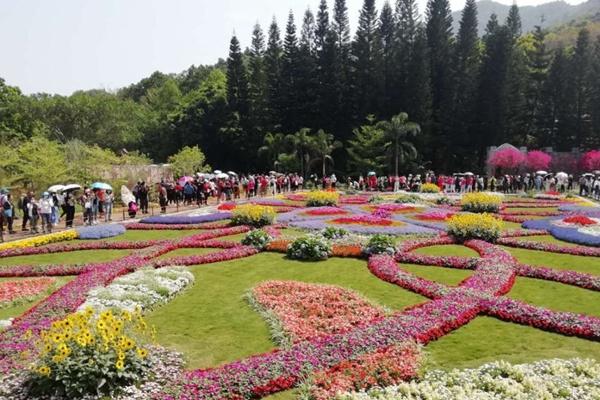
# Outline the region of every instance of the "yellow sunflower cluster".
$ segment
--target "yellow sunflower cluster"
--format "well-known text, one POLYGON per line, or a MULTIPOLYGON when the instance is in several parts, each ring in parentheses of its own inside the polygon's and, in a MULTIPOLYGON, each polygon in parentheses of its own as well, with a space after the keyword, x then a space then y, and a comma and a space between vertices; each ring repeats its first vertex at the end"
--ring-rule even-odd
POLYGON ((232 222, 236 225, 247 225, 255 227, 260 227, 271 224, 274 220, 276 214, 274 208, 270 206, 257 205, 253 204, 247 204, 236 207, 232 212, 232 222))
POLYGON ((37 247, 53 243, 72 240, 77 239, 78 235, 75 230, 65 230, 67 231, 58 232, 34 237, 0 244, 0 250, 4 250, 9 249, 16 248, 37 247))
POLYGON ((61 377, 66 373, 72 378, 77 376, 79 371, 82 377, 87 377, 86 370, 94 370, 103 369, 117 373, 126 369, 139 372, 144 368, 148 350, 142 346, 141 342, 153 337, 153 333, 144 320, 139 309, 133 312, 124 311, 117 313, 107 310, 97 314, 91 307, 86 310, 72 314, 61 320, 53 322, 48 330, 40 332, 38 361, 32 366, 32 370, 40 377, 61 377))
POLYGON ((463 211, 476 212, 498 212, 503 199, 499 196, 494 194, 479 192, 476 193, 470 193, 464 194, 461 200, 461 206, 463 211))
POLYGON ((339 200, 339 193, 334 191, 322 191, 311 191, 306 194, 306 204, 308 207, 331 206, 336 206, 339 200))
POLYGON ((503 224, 501 220, 490 214, 485 213, 479 214, 466 213, 464 214, 457 214, 451 217, 447 222, 449 234, 462 241, 472 239, 479 239, 493 242, 499 237, 503 224))

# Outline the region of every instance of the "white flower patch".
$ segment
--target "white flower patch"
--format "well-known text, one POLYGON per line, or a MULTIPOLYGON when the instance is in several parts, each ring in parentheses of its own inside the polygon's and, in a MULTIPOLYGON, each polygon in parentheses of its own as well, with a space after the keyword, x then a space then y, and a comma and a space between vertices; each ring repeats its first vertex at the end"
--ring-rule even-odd
POLYGON ((347 393, 340 395, 337 399, 346 400, 400 400, 405 399, 462 400, 548 399, 591 400, 600 398, 600 364, 594 360, 584 360, 580 359, 566 360, 552 359, 529 364, 515 365, 502 361, 486 364, 477 369, 454 370, 449 372, 441 371, 433 371, 426 373, 423 379, 384 388, 373 389, 368 392, 347 393))
POLYGON ((600 236, 600 222, 599 224, 580 228, 578 230, 580 233, 589 235, 594 236, 600 236))
POLYGON ((194 282, 194 275, 183 267, 168 267, 160 269, 144 269, 116 279, 106 287, 100 287, 90 290, 87 299, 79 308, 80 310, 90 307, 98 311, 109 309, 119 309, 132 311, 139 307, 143 310, 148 310, 158 305, 165 304, 188 286, 194 282))
POLYGON ((581 232, 582 232, 581 229, 591 228, 592 229, 600 230, 600 219, 598 218, 591 218, 587 217, 596 223, 595 225, 591 225, 584 227, 578 224, 574 223, 570 223, 564 222, 564 220, 563 219, 559 219, 552 221, 552 224, 560 227, 577 228, 581 228, 577 230, 581 232))

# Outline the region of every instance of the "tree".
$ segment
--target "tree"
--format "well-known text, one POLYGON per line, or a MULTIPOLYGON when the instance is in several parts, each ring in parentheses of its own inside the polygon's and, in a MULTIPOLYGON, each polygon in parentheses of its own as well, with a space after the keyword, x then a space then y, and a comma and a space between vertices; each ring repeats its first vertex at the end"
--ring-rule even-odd
MULTIPOLYGON (((413 81, 412 71, 410 71, 410 64, 415 62, 415 58, 422 58, 423 54, 418 55, 413 53, 417 44, 419 29, 421 29, 416 0, 397 0, 395 11, 396 24, 395 73, 394 80, 395 94, 392 99, 393 106, 392 113, 398 112, 400 110, 407 110, 411 103, 407 97, 412 93, 410 87, 413 81)), ((421 50, 427 52, 427 43, 421 50)), ((430 65, 427 65, 427 72, 429 76, 430 65)))
POLYGON ((526 158, 526 164, 530 171, 537 171, 542 170, 547 171, 550 166, 552 161, 552 157, 548 154, 542 151, 536 150, 527 153, 526 158))
POLYGON ((382 8, 379 18, 379 30, 378 35, 380 54, 380 72, 381 86, 377 101, 377 107, 380 113, 383 118, 390 118, 394 110, 394 106, 393 102, 395 95, 395 87, 397 76, 395 60, 397 44, 396 39, 396 23, 392 8, 387 0, 386 0, 382 8))
POLYGON ((412 141, 411 140, 421 132, 419 124, 408 121, 408 114, 401 113, 394 116, 388 121, 380 121, 376 126, 382 130, 385 140, 384 147, 393 161, 395 176, 399 176, 399 165, 403 164, 407 161, 416 159, 418 153, 412 141))
POLYGON ((250 126, 254 132, 254 138, 260 140, 269 126, 267 96, 267 77, 265 67, 265 39, 260 25, 256 24, 253 29, 251 45, 250 51, 248 57, 248 93, 250 126))
POLYGON ((299 78, 299 73, 300 65, 298 43, 293 13, 290 11, 286 28, 286 32, 283 51, 281 74, 281 93, 280 97, 282 113, 282 127, 284 131, 293 131, 299 128, 301 123, 300 119, 298 99, 302 90, 299 78))
POLYGON ((582 157, 580 161, 580 166, 583 171, 589 171, 600 170, 600 150, 592 150, 585 153, 582 157))
POLYGON ((432 121, 431 132, 438 147, 432 158, 434 165, 445 166, 447 159, 446 155, 448 139, 449 115, 447 110, 451 109, 452 95, 452 74, 451 67, 448 62, 452 54, 452 17, 448 0, 429 0, 427 6, 427 23, 426 30, 429 49, 432 96, 432 121))
POLYGON ((235 34, 231 40, 230 45, 229 56, 227 62, 227 96, 229 107, 231 112, 239 114, 241 120, 248 116, 248 84, 246 68, 242 59, 240 44, 235 34))
POLYGON ((296 106, 298 113, 298 120, 311 127, 316 127, 318 123, 318 90, 317 60, 316 22, 311 10, 307 9, 304 15, 298 52, 298 57, 296 73, 298 96, 295 100, 296 106))
POLYGON ((526 49, 528 68, 528 83, 526 89, 527 109, 527 119, 528 123, 526 131, 532 133, 537 143, 541 141, 543 134, 539 128, 543 125, 542 104, 543 92, 545 83, 548 76, 550 61, 550 55, 546 49, 545 40, 546 33, 537 25, 534 31, 530 36, 530 44, 526 49))
POLYGON ((589 101, 591 92, 592 58, 592 45, 590 41, 590 34, 588 30, 584 28, 579 32, 573 55, 570 65, 571 86, 574 96, 573 123, 573 127, 575 138, 573 145, 580 146, 584 143, 591 134, 590 107, 589 101))
POLYGON ((522 25, 519 11, 519 7, 515 4, 510 7, 508 15, 506 19, 506 25, 514 41, 515 40, 522 35, 522 25))
POLYGON ((265 56, 265 61, 267 80, 267 102, 271 121, 270 125, 272 129, 276 128, 281 126, 282 117, 281 112, 281 73, 281 67, 283 52, 279 28, 274 17, 269 29, 269 35, 267 48, 265 56))
POLYGON ((588 142, 590 147, 600 148, 600 36, 596 42, 593 57, 593 66, 591 72, 591 80, 592 84, 590 98, 591 96, 590 106, 592 117, 593 136, 588 142))
POLYGON ((374 116, 371 115, 366 118, 367 123, 353 130, 353 137, 349 142, 347 149, 349 156, 349 167, 354 174, 363 174, 370 171, 374 171, 378 174, 383 174, 386 163, 386 157, 381 150, 385 143, 383 130, 377 126, 377 122, 374 116))
POLYGON ((305 166, 309 164, 310 158, 310 153, 313 147, 313 139, 309 128, 301 128, 300 130, 293 134, 287 136, 286 138, 291 144, 294 153, 299 162, 300 166, 300 170, 301 176, 305 177, 306 173, 305 166))
POLYGON ((185 146, 178 153, 169 156, 168 161, 172 169, 175 176, 191 175, 197 172, 203 172, 210 171, 211 167, 205 164, 205 156, 198 146, 188 147, 190 146, 185 146))
POLYGON ((375 0, 364 0, 363 6, 359 16, 359 23, 353 45, 352 53, 353 67, 353 81, 357 117, 361 120, 367 115, 377 112, 377 100, 378 92, 381 57, 380 52, 380 46, 378 34, 378 23, 377 12, 375 6, 375 0))
POLYGON ((501 149, 490 154, 486 164, 494 169, 501 169, 505 171, 516 171, 524 165, 526 161, 525 155, 516 149, 512 148, 501 149))
POLYGON ((287 148, 288 143, 289 143, 284 134, 280 133, 273 133, 269 132, 264 135, 263 145, 259 148, 257 153, 259 157, 265 159, 267 168, 271 168, 274 167, 280 156, 280 155, 285 153, 287 148))
POLYGON ((454 59, 455 65, 454 83, 456 88, 453 104, 453 116, 452 125, 453 131, 450 148, 452 153, 458 161, 458 165, 462 168, 468 167, 463 160, 469 159, 470 137, 469 133, 472 129, 473 118, 481 58, 481 54, 477 28, 477 8, 475 0, 468 0, 463 10, 458 33, 454 59))
POLYGON ((342 146, 341 142, 335 140, 334 136, 320 129, 311 140, 311 144, 313 156, 311 163, 315 163, 320 162, 322 167, 322 177, 326 176, 326 168, 327 162, 330 162, 333 166, 334 162, 332 155, 334 150, 342 146))

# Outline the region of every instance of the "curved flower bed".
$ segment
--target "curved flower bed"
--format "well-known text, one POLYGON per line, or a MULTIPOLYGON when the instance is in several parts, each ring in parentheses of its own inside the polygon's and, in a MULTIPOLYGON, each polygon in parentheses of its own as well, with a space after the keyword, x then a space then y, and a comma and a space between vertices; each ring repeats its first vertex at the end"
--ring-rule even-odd
POLYGON ((189 224, 160 224, 138 223, 128 223, 125 227, 129 230, 206 230, 226 228, 226 227, 230 226, 230 222, 226 221, 211 223, 189 224))
POLYGON ((319 207, 317 208, 309 209, 302 212, 301 214, 311 216, 320 216, 339 215, 348 214, 348 211, 338 207, 319 207))
POLYGON ((37 236, 30 238, 13 241, 4 243, 0 243, 0 252, 13 249, 20 249, 43 246, 48 244, 72 240, 76 239, 78 237, 76 230, 70 230, 37 236))
POLYGON ((595 216, 576 214, 563 217, 525 221, 522 226, 528 229, 542 229, 546 230, 553 236, 558 239, 577 244, 596 247, 600 246, 600 215, 590 214, 595 216))
POLYGON ((179 225, 186 224, 200 224, 202 223, 219 221, 231 218, 231 212, 218 212, 218 213, 199 215, 192 215, 158 216, 148 217, 140 220, 140 223, 145 224, 179 225))
POLYGON ((80 227, 76 228, 76 230, 79 239, 84 240, 94 240, 106 238, 115 237, 124 234, 126 231, 126 227, 122 225, 118 224, 111 224, 109 225, 101 225, 80 227))
POLYGON ((20 302, 23 302, 32 300, 47 289, 57 281, 53 278, 44 277, 22 280, 0 282, 0 308, 8 307, 20 302))
POLYGON ((390 219, 367 215, 356 215, 354 216, 337 218, 328 222, 335 224, 340 224, 344 225, 355 224, 371 226, 393 226, 391 225, 401 226, 403 223, 396 223, 390 219))

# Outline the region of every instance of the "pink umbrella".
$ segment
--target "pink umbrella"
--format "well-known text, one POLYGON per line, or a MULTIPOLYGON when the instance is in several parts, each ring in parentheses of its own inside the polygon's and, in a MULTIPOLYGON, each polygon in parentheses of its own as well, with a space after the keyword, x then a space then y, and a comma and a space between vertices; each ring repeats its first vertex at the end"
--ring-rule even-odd
POLYGON ((181 185, 183 185, 188 182, 192 182, 194 179, 193 177, 189 176, 184 176, 180 178, 179 177, 178 183, 181 185))

